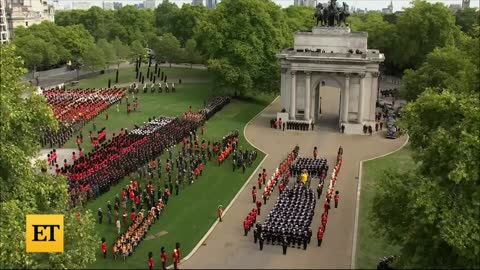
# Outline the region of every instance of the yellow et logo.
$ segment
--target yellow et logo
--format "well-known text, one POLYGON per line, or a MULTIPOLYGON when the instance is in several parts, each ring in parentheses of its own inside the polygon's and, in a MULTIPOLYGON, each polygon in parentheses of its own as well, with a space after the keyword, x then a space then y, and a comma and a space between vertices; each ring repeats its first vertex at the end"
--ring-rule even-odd
POLYGON ((64 215, 26 215, 26 252, 64 252, 64 215))

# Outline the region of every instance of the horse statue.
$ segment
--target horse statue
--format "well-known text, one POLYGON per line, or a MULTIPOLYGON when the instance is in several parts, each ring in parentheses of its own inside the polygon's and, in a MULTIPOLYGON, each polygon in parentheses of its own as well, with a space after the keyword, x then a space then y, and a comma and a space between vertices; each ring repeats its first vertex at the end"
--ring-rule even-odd
POLYGON ((342 23, 342 21, 344 25, 347 25, 346 20, 350 15, 349 10, 349 9, 348 5, 344 2, 343 1, 343 6, 339 14, 338 26, 339 24, 339 27, 342 23))
POLYGON ((337 4, 336 0, 331 0, 327 10, 328 12, 327 23, 329 27, 337 26, 339 23, 339 13, 337 4))
POLYGON ((321 3, 318 3, 317 7, 316 5, 316 10, 314 16, 314 17, 316 20, 316 26, 319 26, 319 22, 321 27, 326 25, 326 10, 321 3))

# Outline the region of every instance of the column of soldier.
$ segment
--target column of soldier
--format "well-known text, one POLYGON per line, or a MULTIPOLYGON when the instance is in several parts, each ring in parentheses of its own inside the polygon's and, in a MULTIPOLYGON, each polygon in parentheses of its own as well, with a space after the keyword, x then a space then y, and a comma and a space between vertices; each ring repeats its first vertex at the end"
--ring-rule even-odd
MULTIPOLYGON (((244 221, 244 226, 245 234, 246 236, 253 226, 254 230, 253 234, 255 243, 259 241, 261 251, 263 248, 263 244, 266 238, 268 243, 272 240, 270 231, 270 227, 268 227, 268 223, 273 222, 274 218, 272 215, 273 209, 268 215, 264 225, 263 226, 256 222, 257 213, 260 216, 262 204, 260 200, 256 200, 256 188, 255 185, 252 189, 252 196, 253 200, 256 205, 244 221)), ((291 176, 289 168, 298 155, 299 148, 297 145, 292 152, 287 157, 276 169, 270 180, 267 182, 262 197, 265 205, 278 182, 279 184, 279 188, 280 194, 285 194, 289 192, 287 188, 289 176, 291 176)), ((262 183, 265 183, 266 173, 264 168, 263 171, 259 176, 258 182, 260 191, 262 187, 262 183)), ((274 208, 278 206, 278 198, 274 208)))
POLYGON ((303 121, 289 120, 288 119, 286 126, 287 124, 287 129, 296 130, 306 131, 310 130, 310 128, 311 126, 313 131, 313 123, 311 124, 303 121))
MULTIPOLYGON (((158 93, 161 93, 165 90, 166 93, 172 92, 176 92, 175 83, 172 82, 170 85, 167 81, 167 76, 163 70, 162 72, 157 62, 154 66, 154 70, 151 70, 152 63, 152 59, 150 57, 149 60, 148 67, 146 76, 148 80, 152 83, 149 87, 145 81, 145 76, 140 70, 142 62, 141 58, 137 59, 135 68, 136 72, 136 78, 139 83, 143 84, 143 93, 147 93, 149 89, 151 93, 153 93, 158 90, 158 93), (156 82, 158 77, 158 85, 156 82), (161 83, 164 82, 165 86, 161 83)), ((138 84, 134 83, 129 86, 129 91, 137 93, 139 92, 138 84)), ((180 84, 183 82, 179 78, 178 83, 180 84)))
MULTIPOLYGON (((169 196, 171 191, 173 194, 172 173, 176 167, 177 173, 175 184, 176 195, 178 196, 180 185, 185 182, 186 175, 191 175, 191 179, 190 184, 202 174, 204 162, 206 164, 206 147, 202 147, 201 154, 199 148, 192 149, 187 147, 191 142, 197 144, 200 142, 195 130, 190 133, 188 139, 183 137, 182 149, 178 153, 176 160, 175 167, 169 162, 174 159, 173 152, 173 148, 167 149, 168 157, 165 166, 167 177, 164 192, 161 186, 160 181, 162 173, 161 157, 157 157, 151 163, 141 167, 137 170, 138 174, 134 176, 130 175, 131 179, 130 183, 126 188, 122 189, 121 196, 116 195, 113 209, 115 222, 119 236, 113 245, 114 257, 121 254, 125 258, 131 255, 140 242, 144 239, 149 228, 160 216, 164 207, 168 205, 169 196), (121 226, 119 212, 121 207, 123 212, 122 217, 124 224, 127 224, 127 203, 131 210, 131 223, 126 232, 121 234, 121 226), (158 178, 158 201, 156 204, 154 188, 152 183, 155 179, 156 171, 158 178), (135 180, 137 176, 143 180, 144 187, 142 187, 142 183, 135 180), (144 207, 149 210, 146 217, 144 207)), ((233 142, 236 148, 237 143, 238 131, 233 131, 224 136, 221 142, 215 142, 214 145, 222 145, 224 147, 233 142)), ((107 203, 107 213, 108 223, 112 224, 112 206, 109 200, 107 203)), ((98 210, 99 223, 102 223, 103 213, 100 207, 98 210)), ((147 132, 151 133, 152 129, 147 132)), ((207 148, 211 151, 211 147, 207 148)))
MULTIPOLYGON (((336 209, 338 207, 339 195, 339 191, 335 191, 335 195, 334 192, 335 184, 337 180, 337 177, 341 167, 343 155, 343 149, 340 145, 337 155, 336 165, 335 166, 332 173, 329 184, 324 205, 324 211, 321 217, 321 224, 318 229, 317 234, 318 246, 321 246, 326 228, 328 220, 328 215, 331 208, 330 203, 333 195, 336 209)), ((320 190, 319 195, 320 198, 321 191, 320 190)), ((323 189, 323 183, 322 186, 323 189)))
POLYGON ((124 96, 126 91, 123 89, 82 89, 72 90, 53 89, 44 91, 43 94, 54 113, 54 115, 59 121, 59 131, 54 131, 50 129, 45 129, 40 143, 44 147, 48 145, 52 148, 56 145, 60 147, 71 137, 74 132, 80 130, 85 124, 110 106, 118 101, 124 96))
MULTIPOLYGON (((125 129, 124 133, 118 136, 113 135, 113 138, 106 143, 85 156, 78 159, 71 165, 65 164, 60 173, 67 175, 69 179, 69 183, 72 196, 72 201, 74 205, 80 201, 84 202, 88 199, 97 197, 101 194, 109 190, 110 186, 115 184, 124 176, 134 171, 139 167, 155 157, 160 155, 165 150, 186 137, 199 127, 200 123, 179 118, 171 119, 165 125, 166 118, 163 118, 161 128, 157 128, 161 123, 145 125, 131 134, 125 129)), ((203 141, 202 148, 207 147, 203 141)), ((149 119, 150 123, 155 120, 149 119)), ((211 151, 209 151, 209 156, 211 157, 211 151)))
MULTIPOLYGON (((297 182, 292 189, 286 187, 279 186, 281 193, 275 205, 265 222, 263 226, 257 224, 254 231, 254 242, 258 239, 262 250, 265 239, 268 243, 282 245, 283 249, 283 254, 286 254, 287 247, 297 245, 298 249, 302 245, 305 250, 312 236, 312 231, 310 227, 316 202, 313 190, 302 185, 297 182)), ((310 164, 303 159, 289 167, 295 170, 297 175, 301 171, 306 170, 299 165, 303 164, 308 168, 310 172, 316 176, 320 175, 320 182, 324 178, 328 167, 322 166, 323 162, 310 164)))

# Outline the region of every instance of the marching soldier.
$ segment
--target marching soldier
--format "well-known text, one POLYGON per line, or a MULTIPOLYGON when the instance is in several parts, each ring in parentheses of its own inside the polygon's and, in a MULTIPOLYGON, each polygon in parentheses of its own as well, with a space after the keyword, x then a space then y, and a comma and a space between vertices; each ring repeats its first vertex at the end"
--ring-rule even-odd
POLYGON ((282 245, 283 251, 283 255, 286 255, 288 245, 287 236, 284 234, 282 238, 282 245))
POLYGON ((260 250, 263 250, 264 238, 264 237, 263 233, 260 233, 259 238, 259 242, 260 250))

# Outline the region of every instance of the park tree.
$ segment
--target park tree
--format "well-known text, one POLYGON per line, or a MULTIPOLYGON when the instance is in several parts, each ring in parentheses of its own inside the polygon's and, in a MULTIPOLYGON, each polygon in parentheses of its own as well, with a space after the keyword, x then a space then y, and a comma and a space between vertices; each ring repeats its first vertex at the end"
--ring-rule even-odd
POLYGON ((159 34, 161 35, 165 33, 172 33, 176 25, 175 24, 179 10, 178 6, 174 3, 167 0, 164 0, 155 10, 155 25, 159 34))
POLYGON ((394 44, 395 49, 388 54, 399 70, 403 70, 409 68, 419 68, 424 61, 427 55, 437 47, 444 47, 450 45, 454 45, 454 41, 458 34, 459 30, 455 23, 455 19, 451 14, 451 10, 442 3, 430 3, 423 0, 415 0, 412 7, 405 9, 405 11, 398 19, 396 26, 396 36, 394 44))
POLYGON ((117 68, 119 68, 121 63, 129 60, 131 54, 130 49, 127 45, 123 44, 118 37, 112 41, 111 45, 112 45, 115 57, 115 61, 114 59, 115 64, 117 64, 117 68))
POLYGON ((69 26, 73 25, 82 24, 82 20, 84 15, 87 11, 78 9, 72 9, 74 10, 63 11, 59 11, 55 13, 55 24, 59 25, 60 26, 69 26))
POLYGON ((81 218, 77 218, 76 211, 69 207, 69 198, 67 182, 63 176, 54 177, 42 170, 46 165, 44 161, 38 161, 32 165, 32 159, 36 157, 40 148, 40 131, 48 127, 56 129, 57 125, 52 111, 45 101, 44 97, 33 93, 33 89, 21 84, 21 77, 26 71, 22 66, 21 59, 17 57, 14 45, 2 45, 0 63, 0 89, 2 89, 0 107, 0 155, 0 206, 2 217, 0 224, 0 265, 6 269, 46 268, 55 269, 67 269, 84 268, 95 260, 96 246, 91 244, 97 242, 98 238, 95 234, 95 221, 91 212, 81 210, 81 218), (64 253, 27 253, 25 240, 26 222, 26 214, 64 214, 64 253))
POLYGON ((105 64, 108 66, 109 64, 116 63, 116 54, 115 49, 111 43, 110 43, 105 39, 101 39, 97 41, 97 46, 102 50, 104 59, 105 60, 105 64))
POLYGON ((96 44, 94 44, 84 52, 81 59, 81 63, 88 69, 92 71, 98 71, 96 70, 104 69, 106 64, 106 59, 104 53, 104 52, 101 47, 96 44))
POLYGON ((455 16, 455 21, 456 25, 460 26, 461 30, 466 33, 469 33, 476 24, 480 24, 480 22, 479 11, 474 8, 467 8, 465 9, 461 9, 456 12, 454 16, 455 16))
POLYGON ((415 101, 408 104, 404 109, 401 126, 410 136, 410 143, 414 152, 413 156, 416 166, 403 173, 389 172, 380 181, 373 205, 373 223, 377 233, 385 235, 392 245, 400 246, 400 263, 404 268, 443 269, 478 269, 480 265, 480 252, 478 248, 480 244, 480 185, 479 171, 480 165, 480 134, 479 130, 480 116, 480 108, 478 104, 478 94, 467 94, 462 90, 444 89, 441 93, 435 89, 426 89, 415 101))
POLYGON ((478 64, 475 64, 467 53, 453 46, 439 48, 428 54, 425 62, 416 70, 409 69, 405 71, 401 91, 403 97, 410 101, 414 100, 428 87, 439 92, 446 88, 450 87, 462 91, 472 91, 476 82, 476 74, 475 70, 478 69, 478 64))
POLYGON ((197 49, 197 44, 195 40, 193 39, 188 39, 183 50, 183 59, 187 62, 191 64, 191 68, 194 64, 201 63, 203 59, 197 49))
POLYGON ((133 42, 130 47, 130 59, 134 62, 139 58, 145 58, 146 56, 146 50, 145 48, 140 41, 137 40, 133 42))
POLYGON ((131 44, 135 41, 140 41, 143 45, 147 45, 148 36, 154 33, 154 27, 155 15, 153 10, 147 9, 138 9, 130 5, 128 5, 114 12, 115 25, 121 25, 121 32, 115 29, 111 29, 111 40, 118 36, 122 42, 127 44, 131 44))
POLYGON ((157 59, 162 61, 166 61, 170 64, 178 62, 181 56, 181 52, 180 43, 178 39, 174 35, 170 33, 166 33, 161 37, 154 48, 155 55, 157 59))
POLYGON ((276 88, 279 78, 279 62, 275 55, 291 43, 292 37, 285 15, 278 6, 271 1, 255 0, 223 0, 197 28, 196 40, 202 53, 208 58, 209 69, 215 76, 215 88, 231 95, 245 95, 254 88, 261 91, 271 91, 276 88))
POLYGON ((315 12, 315 10, 309 7, 303 6, 290 5, 288 8, 282 9, 287 19, 288 25, 292 34, 297 31, 302 30, 309 30, 315 25, 315 21, 313 17, 315 12))
POLYGON ((181 8, 175 13, 175 17, 173 20, 173 26, 170 32, 180 41, 181 45, 185 45, 187 40, 193 37, 195 28, 205 19, 208 13, 208 9, 202 5, 197 5, 193 6, 189 4, 183 4, 181 8))
POLYGON ((351 27, 353 31, 363 31, 368 32, 368 44, 370 48, 379 49, 381 52, 386 54, 386 58, 388 62, 389 57, 389 53, 393 51, 394 49, 397 50, 394 45, 395 35, 395 25, 390 23, 384 19, 384 17, 381 13, 377 12, 372 12, 365 14, 357 14, 350 16, 347 20, 351 27))
MULTIPOLYGON (((49 64, 41 67, 43 68, 49 68, 54 65, 63 64, 69 61, 74 61, 79 59, 84 51, 93 44, 94 40, 92 36, 85 29, 82 25, 62 26, 58 26, 51 22, 45 21, 41 23, 33 25, 27 28, 19 27, 16 29, 14 42, 17 47, 17 53, 21 54, 24 50, 29 51, 31 47, 28 41, 29 39, 42 40, 47 44, 48 49, 44 63, 49 64), (21 41, 15 41, 17 38, 21 41)), ((26 64, 29 68, 31 66, 26 59, 26 64)))
POLYGON ((111 26, 113 21, 113 11, 103 9, 99 7, 95 6, 90 8, 83 14, 82 14, 80 23, 84 26, 87 31, 98 41, 100 39, 108 39, 110 31, 112 27, 111 26))

